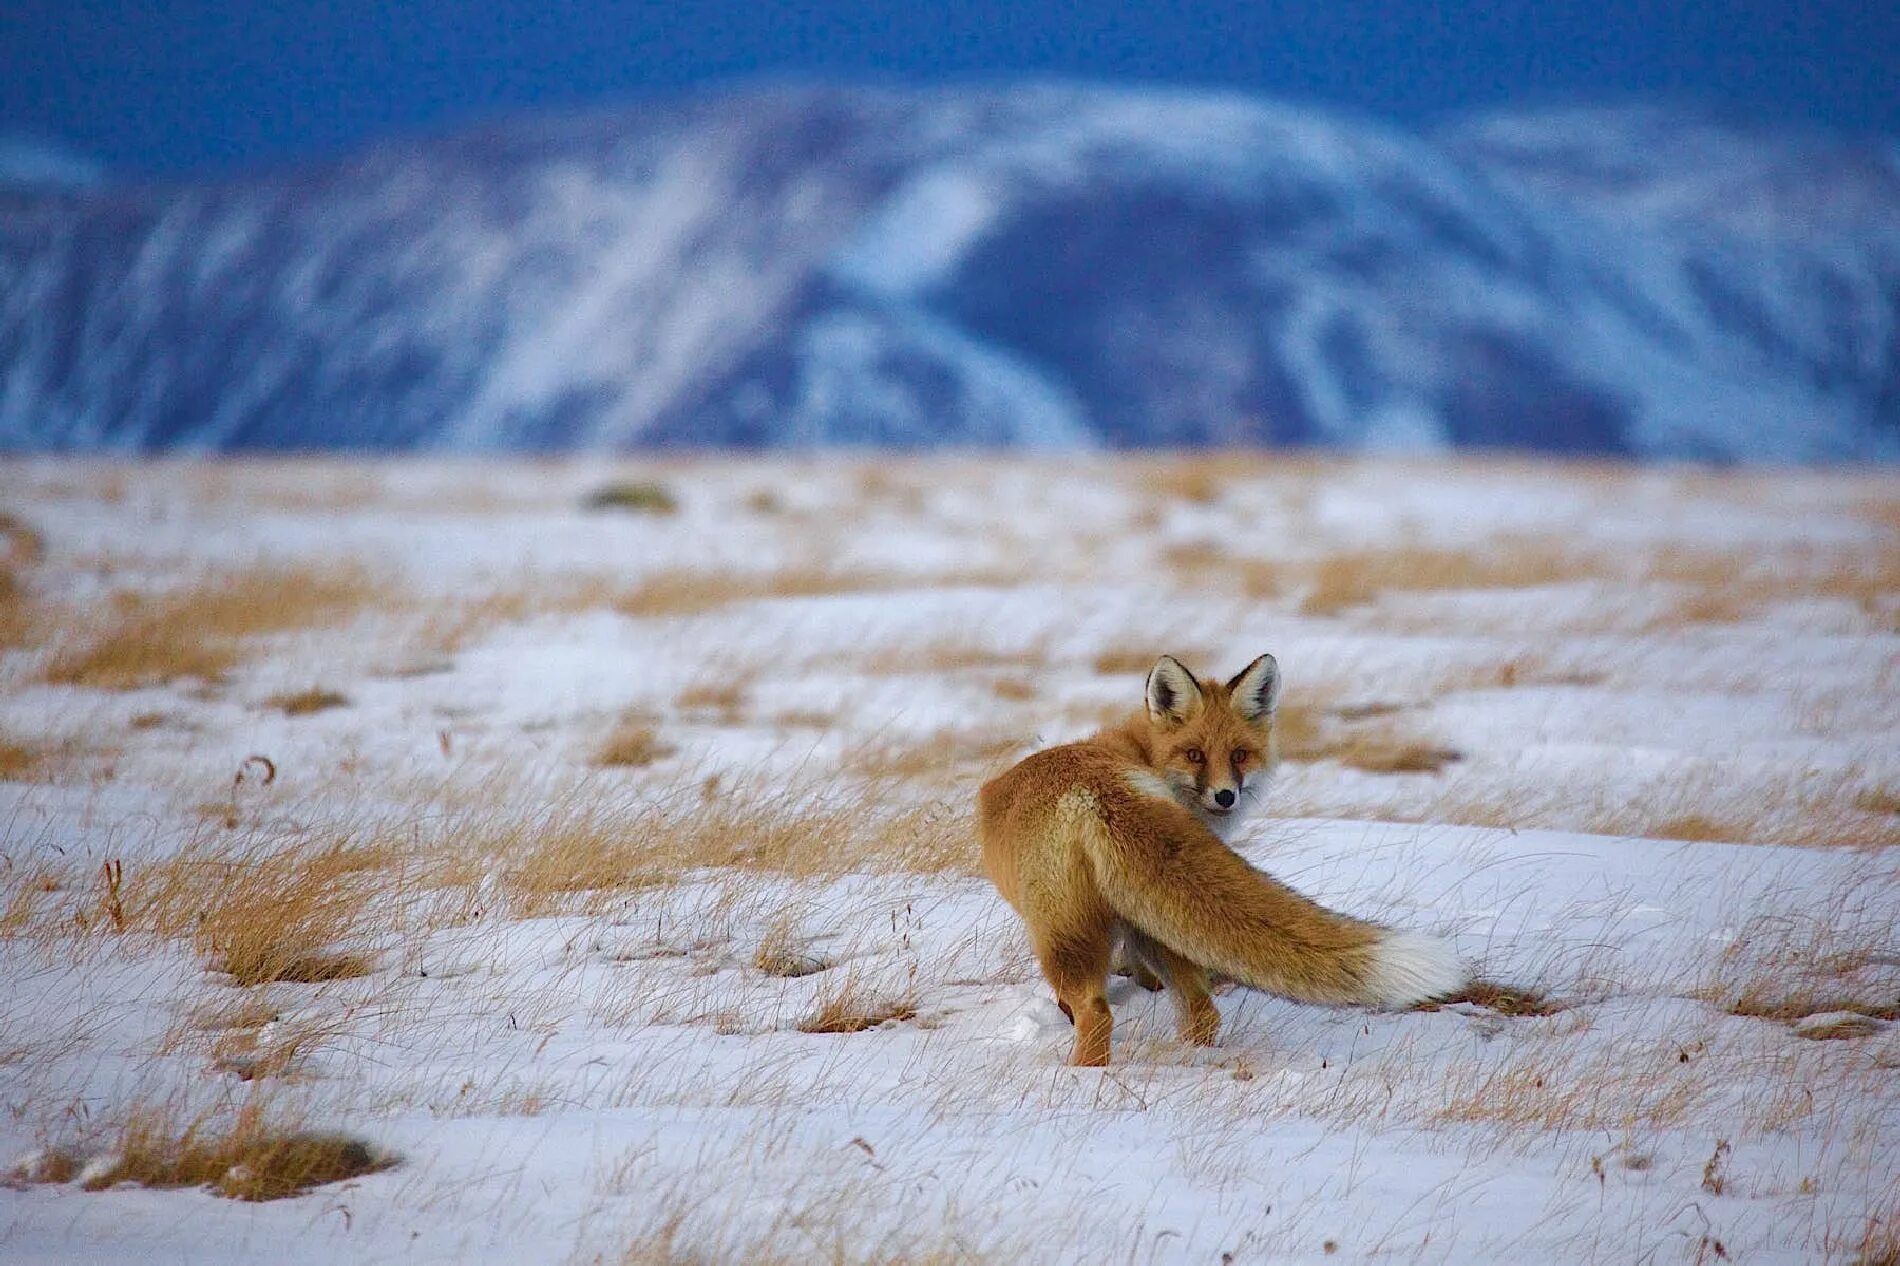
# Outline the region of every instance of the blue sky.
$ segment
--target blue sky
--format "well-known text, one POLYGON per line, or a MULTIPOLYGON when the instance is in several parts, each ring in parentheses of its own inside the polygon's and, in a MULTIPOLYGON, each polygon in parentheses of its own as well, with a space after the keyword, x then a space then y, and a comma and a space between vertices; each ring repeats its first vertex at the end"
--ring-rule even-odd
POLYGON ((210 0, 12 0, 0 9, 0 133, 57 136, 121 169, 155 174, 227 170, 345 149, 373 138, 526 107, 612 99, 736 77, 779 75, 906 82, 981 79, 1027 74, 1222 86, 1344 106, 1408 122, 1501 103, 1665 97, 1701 100, 1764 119, 1900 135, 1900 92, 1895 89, 1900 7, 1875 0, 1747 5, 1471 0, 1409 6, 1353 0, 1235 3, 950 0, 949 4, 576 3, 571 0, 354 0, 221 3, 210 0))

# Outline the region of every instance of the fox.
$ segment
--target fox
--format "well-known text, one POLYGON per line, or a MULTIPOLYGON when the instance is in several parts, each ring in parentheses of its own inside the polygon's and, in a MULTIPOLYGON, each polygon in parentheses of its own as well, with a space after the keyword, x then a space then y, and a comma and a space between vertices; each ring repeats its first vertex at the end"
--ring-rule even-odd
POLYGON ((984 871, 1024 924, 1042 973, 1075 1029, 1069 1064, 1097 1068, 1109 1063, 1113 1022, 1105 985, 1118 955, 1171 990, 1181 1040, 1202 1047, 1216 1044, 1221 1018, 1209 992, 1213 974, 1302 1002, 1403 1007, 1455 994, 1469 983, 1465 968, 1449 941, 1428 934, 1393 929, 1331 911, 1250 865, 1222 839, 1268 784, 1274 762, 1273 723, 1282 683, 1276 658, 1262 653, 1226 683, 1201 681, 1172 655, 1161 655, 1147 676, 1143 709, 1088 738, 1035 752, 979 787, 978 832, 984 871))

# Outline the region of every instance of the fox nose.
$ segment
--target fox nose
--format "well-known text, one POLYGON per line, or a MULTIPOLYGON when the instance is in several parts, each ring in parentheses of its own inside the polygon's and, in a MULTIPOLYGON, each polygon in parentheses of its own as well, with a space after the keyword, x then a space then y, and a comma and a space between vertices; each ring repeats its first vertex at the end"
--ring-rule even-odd
POLYGON ((1217 805, 1222 808, 1231 808, 1236 798, 1234 791, 1227 789, 1221 789, 1215 793, 1214 799, 1217 805))

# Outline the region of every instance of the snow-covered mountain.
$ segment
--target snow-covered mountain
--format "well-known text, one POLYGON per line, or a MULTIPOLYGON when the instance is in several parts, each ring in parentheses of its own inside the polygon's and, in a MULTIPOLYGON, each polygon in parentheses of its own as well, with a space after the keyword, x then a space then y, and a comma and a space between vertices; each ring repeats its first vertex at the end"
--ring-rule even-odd
POLYGON ((1413 449, 1464 446, 1793 461, 1900 457, 1900 152, 1894 145, 1752 131, 1664 109, 1539 111, 1467 119, 1422 136, 1352 117, 1242 97, 1142 89, 1038 85, 991 89, 758 88, 513 122, 377 148, 344 161, 198 186, 0 189, 0 448, 584 449, 706 445, 1187 445, 1268 442, 1413 449))

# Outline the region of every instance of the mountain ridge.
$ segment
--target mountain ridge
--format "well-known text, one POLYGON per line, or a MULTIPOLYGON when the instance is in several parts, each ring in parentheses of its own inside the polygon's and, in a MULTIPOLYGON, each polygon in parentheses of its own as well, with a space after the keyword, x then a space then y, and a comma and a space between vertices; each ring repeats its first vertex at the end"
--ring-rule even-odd
POLYGON ((1545 110, 1477 115, 1418 134, 1358 117, 1229 94, 1041 83, 1008 87, 914 90, 777 85, 502 120, 315 163, 201 184, 0 190, 0 448, 14 451, 298 449, 518 451, 845 445, 1043 447, 1305 444, 1381 449, 1507 448, 1728 461, 1894 460, 1900 453, 1900 166, 1893 145, 1767 134, 1658 109, 1545 110))

